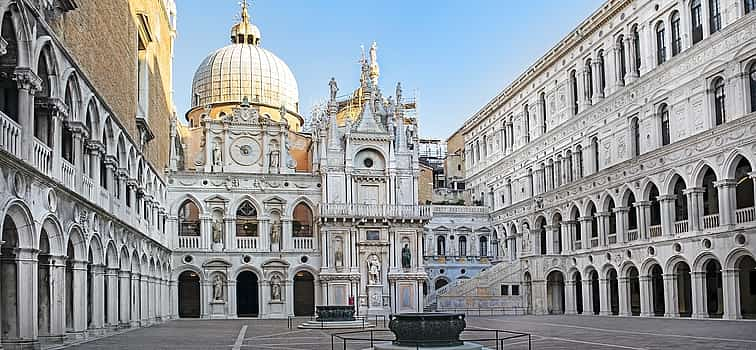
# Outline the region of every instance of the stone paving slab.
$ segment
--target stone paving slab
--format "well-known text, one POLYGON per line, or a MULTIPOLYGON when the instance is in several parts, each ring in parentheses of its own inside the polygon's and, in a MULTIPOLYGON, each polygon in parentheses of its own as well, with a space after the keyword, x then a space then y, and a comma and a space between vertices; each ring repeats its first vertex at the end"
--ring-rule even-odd
MULTIPOLYGON (((632 318, 589 316, 495 316, 491 317, 467 317, 468 329, 500 329, 531 333, 532 349, 544 350, 551 349, 636 349, 756 349, 756 321, 688 320, 656 318, 632 318)), ((75 346, 69 349, 184 349, 267 350, 271 349, 290 350, 331 350, 331 334, 337 332, 330 330, 314 330, 288 329, 286 320, 246 320, 178 320, 143 329, 139 329, 75 346)), ((511 340, 506 343, 505 349, 528 349, 527 343, 520 338, 511 340)), ((346 349, 364 349, 370 346, 367 342, 350 342, 346 349)), ((338 343, 335 349, 343 349, 342 343, 338 343)), ((370 338, 368 333, 359 336, 370 338)), ((484 343, 491 348, 494 343, 484 343)), ((387 333, 380 333, 384 338, 387 333)))

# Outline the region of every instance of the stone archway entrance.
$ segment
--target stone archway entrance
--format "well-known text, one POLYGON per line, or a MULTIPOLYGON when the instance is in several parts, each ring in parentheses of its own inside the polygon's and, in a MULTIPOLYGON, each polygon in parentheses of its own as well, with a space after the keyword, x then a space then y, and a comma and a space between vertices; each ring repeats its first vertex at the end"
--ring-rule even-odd
POLYGON ((201 313, 200 300, 200 277, 193 271, 185 271, 179 276, 178 287, 179 309, 179 318, 199 318, 201 313))
POLYGON ((575 272, 574 275, 575 300, 576 310, 577 314, 583 314, 583 305, 582 284, 582 280, 580 272, 575 272))
POLYGON ((613 267, 607 273, 609 289, 609 301, 610 313, 613 315, 619 315, 619 286, 617 272, 613 267))
POLYGON ((293 287, 294 297, 294 316, 310 316, 314 315, 315 304, 314 287, 314 278, 312 274, 306 271, 300 271, 295 275, 293 287))
POLYGON ((259 314, 258 278, 256 274, 250 271, 242 271, 237 277, 236 295, 237 301, 237 316, 242 317, 257 317, 259 314))
POLYGON ((658 265, 654 265, 650 271, 650 278, 652 294, 652 299, 651 297, 653 316, 664 316, 665 311, 664 296, 664 284, 662 274, 662 268, 658 265))
POLYGON ((641 312, 640 291, 640 287, 639 274, 637 268, 633 266, 628 269, 627 273, 629 293, 629 309, 632 316, 639 316, 641 312))
POLYGON ((548 312, 550 314, 563 314, 565 309, 565 288, 564 277, 562 273, 558 271, 552 271, 547 278, 547 284, 548 312))

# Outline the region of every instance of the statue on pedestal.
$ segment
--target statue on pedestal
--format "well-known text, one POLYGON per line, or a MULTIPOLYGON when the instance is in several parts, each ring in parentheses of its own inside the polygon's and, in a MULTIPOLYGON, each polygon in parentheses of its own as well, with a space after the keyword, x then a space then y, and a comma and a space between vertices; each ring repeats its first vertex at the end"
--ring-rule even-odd
POLYGON ((370 285, 381 285, 381 278, 380 274, 381 270, 380 261, 376 255, 371 255, 371 256, 368 262, 368 280, 370 285))
POLYGON ((335 251, 334 255, 335 259, 335 266, 338 267, 343 267, 343 252, 342 243, 340 239, 335 240, 335 251))
POLYGON ((330 97, 331 101, 335 100, 338 92, 339 91, 337 83, 334 76, 333 76, 329 82, 330 93, 330 97))
POLYGON ((408 244, 407 245, 406 243, 402 249, 402 255, 401 259, 402 265, 403 268, 407 269, 411 267, 411 252, 408 244))
POLYGON ((275 244, 279 243, 280 235, 280 228, 279 221, 277 220, 272 222, 271 227, 271 235, 270 233, 271 240, 271 244, 275 244))
POLYGON ((221 243, 222 239, 222 231, 223 233, 222 223, 221 219, 216 218, 213 222, 212 227, 212 238, 214 243, 221 243))
POLYGON ((212 152, 212 159, 213 165, 217 166, 221 166, 222 164, 222 156, 220 147, 218 143, 215 143, 212 152))
POLYGON ((278 278, 279 277, 274 277, 271 282, 271 300, 276 301, 281 300, 281 289, 280 282, 278 278))
POLYGON ((214 279, 213 286, 213 297, 214 301, 223 301, 223 283, 222 278, 220 275, 216 275, 214 279))

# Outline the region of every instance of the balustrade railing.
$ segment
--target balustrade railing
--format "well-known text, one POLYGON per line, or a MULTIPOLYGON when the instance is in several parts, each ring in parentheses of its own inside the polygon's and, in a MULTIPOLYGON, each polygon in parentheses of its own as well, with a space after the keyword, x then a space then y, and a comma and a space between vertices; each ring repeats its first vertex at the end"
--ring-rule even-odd
POLYGON ((309 251, 313 250, 313 238, 311 237, 293 237, 293 246, 294 250, 301 251, 309 251))
POLYGON ((599 245, 599 241, 598 237, 595 237, 590 239, 590 244, 592 248, 595 247, 597 247, 599 245))
POLYGON ((627 232, 627 240, 629 241, 633 241, 638 239, 638 230, 636 229, 629 229, 627 232))
POLYGON ((61 160, 62 168, 62 179, 64 184, 70 189, 75 190, 75 168, 73 164, 64 159, 61 160))
POLYGON ((414 219, 430 219, 432 212, 432 206, 406 205, 363 204, 362 204, 324 204, 320 206, 321 217, 353 217, 364 218, 368 217, 379 218, 414 219))
POLYGON ((738 209, 735 211, 736 217, 736 223, 741 224, 739 223, 744 223, 753 221, 755 220, 756 212, 754 207, 747 207, 749 208, 744 208, 738 209))
POLYGON ((237 236, 236 239, 236 247, 237 249, 248 250, 254 250, 258 249, 258 237, 252 236, 237 236))
POLYGON ((709 229, 714 228, 719 226, 719 217, 718 212, 717 214, 705 215, 703 218, 703 225, 704 229, 709 229))
POLYGON ((674 224, 675 233, 679 234, 688 232, 688 220, 682 220, 680 221, 676 221, 674 224))
POLYGON ((38 139, 34 138, 33 145, 33 163, 36 168, 43 173, 49 176, 51 175, 51 156, 52 152, 51 148, 46 145, 38 139))
POLYGON ((653 225, 649 226, 649 236, 652 237, 660 237, 662 234, 662 226, 660 225, 653 225))
POLYGON ((488 208, 483 206, 473 206, 451 205, 433 205, 432 208, 433 213, 437 213, 452 214, 484 214, 488 212, 488 208))
POLYGON ((20 125, 4 114, 0 112, 0 148, 20 158, 21 158, 21 147, 20 143, 21 133, 21 129, 20 125))
POLYGON ((93 194, 94 189, 94 185, 93 181, 90 177, 86 176, 83 176, 82 183, 82 190, 81 194, 90 200, 94 201, 95 200, 95 196, 93 194))
POLYGON ((178 236, 179 248, 188 249, 198 249, 200 248, 200 244, 201 236, 178 236))

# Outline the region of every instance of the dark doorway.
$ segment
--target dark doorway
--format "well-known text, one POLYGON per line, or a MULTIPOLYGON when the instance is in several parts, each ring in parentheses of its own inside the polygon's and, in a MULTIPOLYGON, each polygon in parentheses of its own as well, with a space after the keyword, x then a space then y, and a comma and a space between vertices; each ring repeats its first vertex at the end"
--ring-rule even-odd
POLYGON ((591 291, 592 295, 591 296, 593 313, 597 316, 600 312, 600 302, 599 283, 599 279, 598 274, 595 270, 590 273, 591 281, 591 291))
POLYGON ((582 314, 583 312, 583 306, 582 287, 582 283, 581 276, 579 272, 575 272, 574 276, 575 296, 576 310, 577 314, 582 314))
POLYGON ((609 287, 609 292, 610 310, 612 315, 619 315, 619 288, 617 272, 615 269, 610 269, 608 273, 609 287))
POLYGON ((259 313, 258 281, 257 275, 250 271, 242 271, 237 277, 237 315, 240 317, 257 317, 259 313))
POLYGON ((178 293, 179 303, 179 318, 200 318, 200 280, 198 274, 192 271, 184 271, 179 277, 178 293))
POLYGON ((664 284, 662 274, 662 268, 658 265, 652 266, 651 273, 652 299, 653 314, 656 316, 664 316, 665 311, 664 294, 664 284))
POLYGON ((314 279, 313 275, 305 271, 299 271, 294 278, 294 312, 295 316, 310 316, 314 315, 315 304, 314 289, 314 279))
POLYGON ((632 316, 639 316, 641 312, 640 299, 640 286, 638 270, 634 267, 630 267, 627 272, 630 291, 630 311, 632 316))

